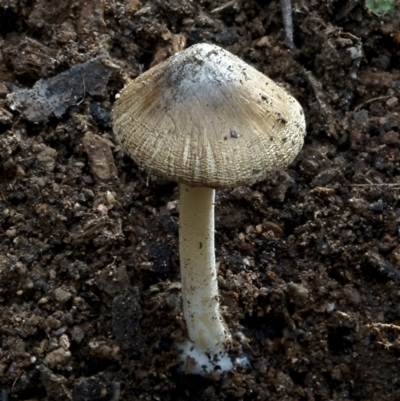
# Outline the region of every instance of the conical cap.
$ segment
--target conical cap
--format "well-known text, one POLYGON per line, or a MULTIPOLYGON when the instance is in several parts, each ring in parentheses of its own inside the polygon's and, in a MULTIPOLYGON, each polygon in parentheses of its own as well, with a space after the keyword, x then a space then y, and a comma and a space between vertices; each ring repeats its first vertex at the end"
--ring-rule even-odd
POLYGON ((305 132, 304 112, 298 102, 276 83, 224 49, 208 44, 198 44, 178 53, 142 74, 123 89, 113 109, 114 132, 123 149, 142 167, 155 174, 192 186, 203 186, 216 188, 249 185, 271 173, 290 164, 301 148, 305 132))

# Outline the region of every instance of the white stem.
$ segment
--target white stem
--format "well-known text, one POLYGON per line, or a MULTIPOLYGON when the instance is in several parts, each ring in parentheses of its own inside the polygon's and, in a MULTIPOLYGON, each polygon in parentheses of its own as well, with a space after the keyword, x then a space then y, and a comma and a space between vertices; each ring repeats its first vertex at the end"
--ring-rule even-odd
POLYGON ((217 271, 215 263, 214 234, 214 202, 215 192, 212 188, 200 187, 190 187, 180 183, 180 228, 179 237, 183 306, 183 310, 190 340, 199 352, 209 353, 211 357, 215 355, 225 353, 231 338, 220 312, 220 308, 217 278, 217 271))

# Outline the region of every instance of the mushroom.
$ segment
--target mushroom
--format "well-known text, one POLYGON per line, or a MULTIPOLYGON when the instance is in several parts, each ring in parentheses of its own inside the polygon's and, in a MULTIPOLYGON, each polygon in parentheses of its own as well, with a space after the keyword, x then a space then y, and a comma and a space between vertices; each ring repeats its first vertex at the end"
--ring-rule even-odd
POLYGON ((180 263, 182 287, 183 311, 189 338, 186 344, 181 344, 184 362, 193 359, 196 363, 191 373, 205 373, 217 368, 226 372, 234 366, 227 352, 231 341, 231 335, 221 314, 214 246, 214 207, 215 189, 249 185, 290 164, 302 147, 305 133, 305 121, 303 111, 299 103, 280 86, 229 52, 217 46, 203 43, 192 46, 150 69, 128 84, 122 91, 113 111, 113 123, 115 135, 121 146, 140 166, 148 171, 179 183, 179 210, 180 214, 179 237, 180 263))

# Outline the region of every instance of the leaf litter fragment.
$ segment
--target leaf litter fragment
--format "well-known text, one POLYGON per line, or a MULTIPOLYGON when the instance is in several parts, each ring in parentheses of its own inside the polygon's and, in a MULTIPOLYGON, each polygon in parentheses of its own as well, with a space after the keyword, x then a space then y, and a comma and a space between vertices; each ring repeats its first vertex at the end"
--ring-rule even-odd
POLYGON ((31 89, 19 90, 8 95, 7 99, 11 109, 19 111, 23 117, 33 122, 46 122, 52 114, 58 118, 62 117, 69 107, 79 104, 84 98, 86 94, 93 96, 100 95, 104 92, 109 78, 118 67, 107 59, 103 58, 98 58, 77 64, 68 70, 48 79, 39 79, 31 89))

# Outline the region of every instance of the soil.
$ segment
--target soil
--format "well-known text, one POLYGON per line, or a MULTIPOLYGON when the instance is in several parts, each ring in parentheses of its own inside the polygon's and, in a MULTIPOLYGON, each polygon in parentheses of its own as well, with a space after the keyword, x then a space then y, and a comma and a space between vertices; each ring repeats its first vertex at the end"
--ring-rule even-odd
POLYGON ((0 11, 0 400, 72 400, 76 401, 159 400, 400 400, 399 360, 400 356, 400 141, 400 15, 376 16, 367 9, 363 1, 293 1, 294 49, 286 47, 279 1, 165 0, 141 1, 1 0, 0 11), (203 41, 224 47, 284 86, 304 107, 307 123, 306 144, 289 169, 251 187, 218 191, 216 205, 216 240, 220 287, 225 319, 251 364, 223 375, 216 372, 204 377, 182 373, 175 341, 186 336, 180 305, 177 184, 148 175, 123 153, 113 137, 110 114, 114 99, 126 82, 177 51, 203 41))

